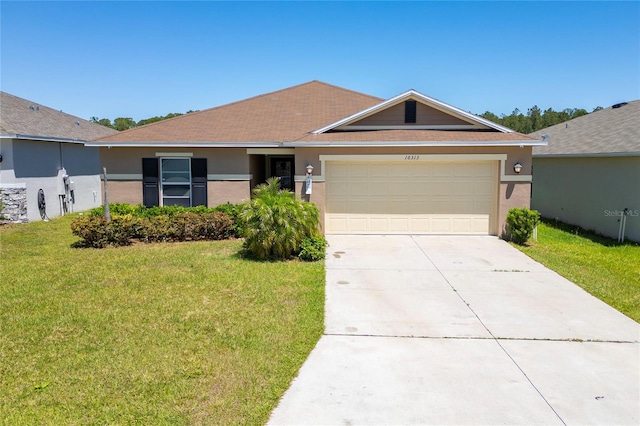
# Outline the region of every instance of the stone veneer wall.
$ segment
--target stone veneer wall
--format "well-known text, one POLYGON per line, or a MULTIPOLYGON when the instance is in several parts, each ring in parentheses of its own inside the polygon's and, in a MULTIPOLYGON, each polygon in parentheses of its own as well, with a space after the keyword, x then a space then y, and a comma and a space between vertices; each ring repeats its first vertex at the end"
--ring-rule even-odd
POLYGON ((12 222, 20 222, 24 223, 28 222, 27 215, 27 193, 26 188, 22 187, 13 188, 1 187, 0 192, 3 208, 1 212, 3 219, 12 222))

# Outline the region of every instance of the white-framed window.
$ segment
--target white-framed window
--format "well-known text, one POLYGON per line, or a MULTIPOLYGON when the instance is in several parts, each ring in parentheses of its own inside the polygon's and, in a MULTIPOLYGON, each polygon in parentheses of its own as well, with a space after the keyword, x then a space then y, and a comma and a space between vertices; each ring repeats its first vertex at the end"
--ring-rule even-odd
POLYGON ((191 158, 160 158, 160 165, 161 189, 161 205, 165 206, 178 205, 188 207, 192 205, 191 176, 191 158))

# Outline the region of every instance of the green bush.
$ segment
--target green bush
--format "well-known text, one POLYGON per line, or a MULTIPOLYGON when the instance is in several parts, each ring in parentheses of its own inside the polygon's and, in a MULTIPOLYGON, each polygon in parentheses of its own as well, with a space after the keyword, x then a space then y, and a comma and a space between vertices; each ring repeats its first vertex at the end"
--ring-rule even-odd
MULTIPOLYGON (((232 231, 227 237, 241 237, 243 233, 243 227, 241 222, 240 213, 244 205, 227 203, 211 208, 203 206, 190 207, 176 206, 178 205, 146 207, 140 204, 135 206, 125 203, 109 203, 110 213, 115 216, 120 215, 131 215, 139 218, 170 217, 185 214, 211 214, 219 212, 227 215, 232 221, 232 231)), ((88 212, 89 216, 104 217, 104 207, 100 206, 93 209, 88 212)), ((158 222, 151 224, 150 235, 158 235, 157 225, 165 220, 163 218, 158 222)), ((171 239, 175 239, 172 235, 171 239)))
MULTIPOLYGON (((131 215, 141 217, 140 213, 141 209, 144 209, 144 206, 140 205, 133 206, 129 204, 125 203, 110 203, 109 205, 110 215, 131 215)), ((92 209, 88 212, 89 216, 104 216, 104 206, 100 206, 92 209)))
POLYGON ((157 242, 172 241, 175 237, 176 234, 169 216, 165 215, 161 215, 142 219, 142 228, 139 235, 140 239, 146 242, 157 242))
POLYGON ((241 217, 241 213, 246 204, 236 204, 226 203, 216 206, 213 210, 216 212, 220 212, 225 214, 230 217, 233 222, 233 232, 232 236, 238 238, 242 237, 244 233, 244 227, 243 222, 241 217))
POLYGON ((228 215, 222 212, 215 212, 213 213, 206 213, 201 215, 205 221, 205 225, 203 228, 204 239, 211 240, 221 240, 230 238, 235 236, 234 223, 233 219, 228 215))
POLYGON ((233 223, 227 215, 221 212, 197 214, 197 213, 186 212, 174 215, 171 219, 172 224, 173 238, 178 241, 197 240, 217 240, 229 238, 233 233, 233 223))
POLYGON ((540 220, 540 216, 539 212, 525 208, 513 208, 508 211, 506 219, 507 230, 510 235, 512 241, 520 245, 524 245, 532 235, 534 229, 540 220))
MULTIPOLYGON (((125 215, 130 214, 137 217, 150 217, 166 215, 167 216, 172 216, 183 213, 212 213, 218 210, 214 208, 208 208, 204 206, 186 207, 176 205, 168 206, 160 206, 146 207, 140 204, 136 205, 132 205, 125 203, 110 203, 109 206, 111 214, 118 215, 125 215)), ((104 216, 104 206, 99 206, 89 211, 89 216, 104 216)))
POLYGON ((306 238, 317 235, 319 222, 319 211, 315 204, 298 200, 293 192, 280 189, 278 178, 268 179, 267 184, 259 185, 254 189, 252 198, 242 211, 241 215, 244 226, 244 247, 247 252, 259 259, 288 259, 300 252, 302 243, 306 238))
POLYGON ((301 248, 300 252, 298 256, 301 260, 306 261, 314 261, 323 260, 325 257, 327 242, 325 238, 320 235, 315 235, 307 238, 302 241, 301 248))
POLYGON ((164 215, 148 217, 139 217, 129 214, 121 216, 115 215, 109 223, 102 216, 85 216, 74 219, 71 224, 72 233, 82 239, 75 246, 86 247, 103 248, 109 246, 121 246, 131 244, 131 240, 136 238, 146 242, 208 240, 215 240, 226 239, 233 235, 233 222, 228 216, 220 212, 199 214, 188 212, 186 213, 179 213, 172 216, 164 215))
POLYGON ((137 232, 140 226, 139 219, 130 216, 116 217, 110 223, 103 217, 87 216, 74 219, 71 224, 71 229, 73 234, 80 237, 81 241, 76 245, 83 247, 103 248, 109 246, 122 246, 131 244, 131 240, 137 232))

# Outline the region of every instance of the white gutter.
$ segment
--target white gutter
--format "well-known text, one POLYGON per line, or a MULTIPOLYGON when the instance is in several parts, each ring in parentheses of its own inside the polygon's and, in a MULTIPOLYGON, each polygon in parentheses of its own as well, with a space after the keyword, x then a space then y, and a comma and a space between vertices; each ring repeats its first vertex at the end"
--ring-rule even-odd
POLYGON ((483 118, 467 112, 430 97, 424 95, 414 90, 410 90, 395 97, 371 107, 317 130, 311 132, 314 134, 320 134, 357 120, 366 116, 372 113, 393 105, 400 102, 404 99, 414 97, 419 99, 429 104, 434 105, 443 110, 451 112, 461 116, 470 121, 475 122, 505 133, 513 133, 514 131, 510 129, 492 122, 483 118))
POLYGON ((517 140, 504 142, 494 141, 392 141, 368 141, 354 142, 350 141, 324 142, 284 142, 281 146, 288 147, 400 147, 404 146, 411 147, 448 147, 459 146, 468 147, 481 146, 485 147, 492 146, 546 146, 547 142, 528 140, 517 140))
POLYGON ((86 142, 84 146, 95 147, 107 147, 111 148, 120 147, 138 147, 173 148, 276 148, 282 146, 282 143, 268 142, 257 142, 253 143, 249 142, 241 142, 237 143, 229 142, 148 142, 97 142, 86 142))
POLYGON ((81 139, 74 139, 51 137, 41 136, 37 136, 17 134, 1 134, 0 139, 18 139, 23 140, 46 141, 56 142, 75 143, 82 144, 86 142, 85 140, 81 139))
POLYGON ((579 153, 557 154, 533 154, 534 159, 535 158, 587 158, 591 157, 595 158, 600 157, 635 157, 640 156, 640 150, 635 152, 616 152, 594 153, 579 153))

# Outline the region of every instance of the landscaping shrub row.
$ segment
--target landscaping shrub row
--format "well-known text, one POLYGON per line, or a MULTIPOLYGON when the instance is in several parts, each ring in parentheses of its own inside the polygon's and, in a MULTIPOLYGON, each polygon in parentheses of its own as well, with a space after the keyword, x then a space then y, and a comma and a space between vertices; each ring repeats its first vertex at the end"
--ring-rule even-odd
POLYGON ((75 246, 99 248, 128 245, 135 239, 146 242, 201 240, 215 240, 237 237, 244 237, 243 249, 246 255, 259 259, 285 260, 297 257, 305 261, 324 260, 327 243, 319 231, 319 210, 315 204, 300 200, 291 192, 280 188, 279 180, 275 178, 254 188, 251 201, 244 204, 223 204, 211 209, 203 206, 186 208, 178 206, 148 207, 123 203, 109 203, 109 209, 113 219, 108 222, 104 216, 104 207, 93 208, 87 216, 76 218, 71 225, 73 234, 83 239, 75 246))
POLYGON ((135 239, 146 242, 182 241, 199 240, 219 240, 234 237, 233 222, 229 216, 221 212, 201 213, 186 212, 172 215, 163 215, 148 217, 138 217, 131 214, 113 216, 112 220, 108 222, 104 217, 91 215, 76 218, 71 222, 72 233, 82 239, 76 246, 84 247, 103 248, 109 246, 120 246, 129 245, 135 239))
MULTIPOLYGON (((233 223, 233 236, 238 238, 242 236, 243 230, 239 216, 244 204, 234 204, 228 203, 209 208, 204 206, 188 207, 179 206, 175 205, 171 206, 162 206, 146 207, 143 205, 133 205, 126 203, 109 203, 109 209, 112 216, 125 216, 130 215, 139 218, 151 218, 161 216, 165 216, 172 217, 176 215, 188 213, 203 214, 209 214, 219 212, 223 213, 230 217, 233 223)), ((89 211, 89 216, 100 217, 104 217, 104 206, 100 206, 89 211)))

